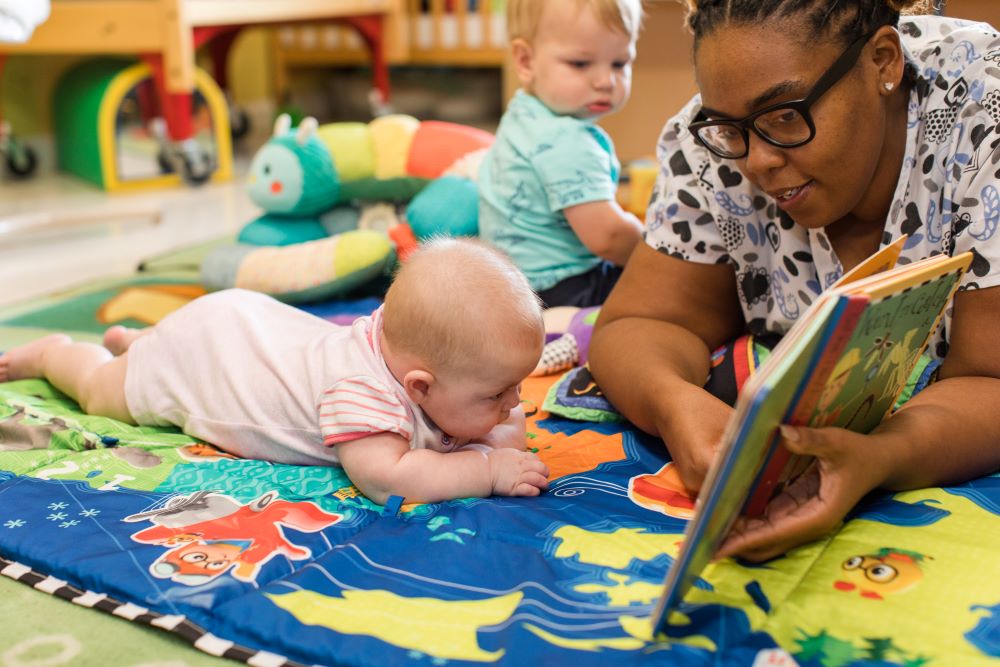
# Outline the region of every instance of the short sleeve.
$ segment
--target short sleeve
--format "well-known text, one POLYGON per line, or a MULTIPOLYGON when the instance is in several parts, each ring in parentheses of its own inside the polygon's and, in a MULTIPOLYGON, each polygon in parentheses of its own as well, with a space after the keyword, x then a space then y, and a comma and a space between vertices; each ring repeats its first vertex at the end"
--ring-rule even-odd
POLYGON ((537 146, 531 157, 531 163, 544 188, 550 210, 556 212, 575 205, 597 201, 614 200, 617 184, 618 163, 610 139, 601 129, 574 119, 562 119, 555 125, 552 137, 537 146))
POLYGON ((973 257, 969 269, 963 278, 962 289, 987 288, 1000 284, 1000 192, 996 173, 1000 167, 1000 143, 995 123, 988 127, 985 121, 979 125, 974 125, 971 133, 977 137, 978 142, 971 155, 953 157, 957 166, 965 162, 978 165, 978 169, 973 170, 966 167, 962 172, 960 189, 955 194, 951 216, 944 210, 945 218, 950 218, 950 254, 955 255, 965 252, 971 252, 973 257))
POLYGON ((710 161, 707 152, 697 146, 683 125, 689 107, 668 122, 657 145, 658 174, 650 204, 647 210, 645 240, 648 245, 665 254, 682 259, 703 263, 723 263, 729 261, 728 251, 713 214, 707 190, 699 182, 698 171, 703 162, 707 167, 710 161))
POLYGON ((324 445, 328 446, 380 433, 395 433, 409 441, 413 435, 413 420, 409 410, 389 387, 384 382, 369 376, 356 376, 340 380, 323 392, 319 404, 319 419, 324 445))

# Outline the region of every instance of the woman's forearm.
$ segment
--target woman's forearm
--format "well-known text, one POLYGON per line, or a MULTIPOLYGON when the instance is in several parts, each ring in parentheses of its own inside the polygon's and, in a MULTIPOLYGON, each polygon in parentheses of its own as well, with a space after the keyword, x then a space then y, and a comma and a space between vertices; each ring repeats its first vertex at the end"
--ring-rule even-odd
POLYGON ((622 414, 644 431, 666 438, 666 434, 658 433, 664 410, 671 406, 681 409, 682 395, 690 387, 700 392, 709 372, 709 351, 701 339, 679 326, 666 322, 648 319, 625 317, 602 325, 594 333, 589 352, 590 367, 596 381, 608 398, 622 414))
POLYGON ((878 452, 873 452, 881 461, 887 472, 881 486, 891 490, 902 490, 958 483, 1000 470, 1000 378, 964 376, 948 378, 931 384, 875 429, 881 443, 878 452))

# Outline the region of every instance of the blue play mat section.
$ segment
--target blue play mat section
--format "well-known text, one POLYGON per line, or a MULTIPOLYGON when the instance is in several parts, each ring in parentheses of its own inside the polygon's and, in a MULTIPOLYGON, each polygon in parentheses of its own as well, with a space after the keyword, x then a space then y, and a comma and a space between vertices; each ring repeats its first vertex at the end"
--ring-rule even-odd
POLYGON ((0 572, 63 598, 175 633, 204 651, 262 665, 649 665, 807 665, 1000 665, 1000 558, 1000 479, 991 476, 961 486, 871 497, 836 535, 759 567, 727 561, 708 567, 664 636, 652 637, 649 619, 667 570, 678 552, 693 502, 679 489, 662 444, 619 424, 558 420, 538 408, 553 379, 531 379, 526 388, 530 444, 552 469, 551 490, 539 498, 492 498, 383 509, 362 497, 338 468, 288 466, 236 459, 173 431, 134 427, 86 415, 43 381, 0 383, 0 572), (894 570, 891 580, 870 575, 894 570))

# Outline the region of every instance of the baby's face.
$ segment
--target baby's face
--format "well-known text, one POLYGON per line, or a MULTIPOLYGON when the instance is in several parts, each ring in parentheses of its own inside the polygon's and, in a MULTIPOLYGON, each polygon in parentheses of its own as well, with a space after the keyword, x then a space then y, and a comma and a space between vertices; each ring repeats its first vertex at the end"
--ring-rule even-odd
POLYGON ((628 100, 631 83, 631 65, 635 52, 634 42, 629 36, 605 26, 589 6, 580 8, 568 0, 558 0, 554 2, 547 1, 531 48, 530 71, 526 77, 522 75, 522 85, 555 113, 583 118, 596 118, 618 110, 628 100))
POLYGON ((541 344, 537 349, 512 351, 505 360, 484 363, 477 372, 460 375, 439 375, 420 408, 447 434, 462 439, 474 439, 484 436, 509 417, 511 412, 520 402, 521 382, 537 365, 541 349, 541 344))

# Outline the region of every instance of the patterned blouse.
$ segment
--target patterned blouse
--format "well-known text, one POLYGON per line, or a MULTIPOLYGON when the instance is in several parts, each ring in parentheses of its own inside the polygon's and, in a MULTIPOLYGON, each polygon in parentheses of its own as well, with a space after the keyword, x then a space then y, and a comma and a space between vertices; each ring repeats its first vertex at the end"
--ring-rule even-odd
MULTIPOLYGON (((975 257, 960 289, 986 288, 1000 284, 1000 244, 993 240, 1000 222, 1000 84, 1000 32, 986 24, 945 17, 904 17, 899 26, 905 56, 916 82, 910 90, 905 157, 882 237, 883 247, 906 233, 910 236, 898 262, 906 263, 939 253, 953 255, 970 250, 975 257)), ((795 224, 770 198, 741 175, 732 162, 717 158, 697 143, 687 128, 700 109, 700 96, 696 96, 665 127, 657 147, 660 172, 647 215, 646 242, 659 251, 688 261, 731 264, 735 270, 741 305, 751 334, 785 333, 812 301, 844 271, 823 229, 808 230, 795 224)), ((927 348, 938 359, 947 355, 951 308, 927 348)))

